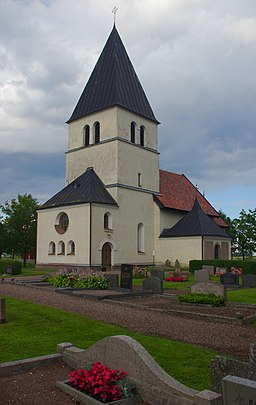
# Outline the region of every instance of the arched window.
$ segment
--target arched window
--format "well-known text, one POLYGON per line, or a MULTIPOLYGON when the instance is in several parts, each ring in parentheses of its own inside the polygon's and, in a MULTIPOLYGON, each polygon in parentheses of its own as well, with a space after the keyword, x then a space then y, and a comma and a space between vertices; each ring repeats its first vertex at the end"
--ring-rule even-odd
POLYGON ((55 244, 52 240, 49 244, 48 249, 48 254, 51 255, 55 255, 55 244))
POLYGON ((75 245, 74 241, 70 240, 68 243, 67 250, 67 254, 70 255, 75 255, 75 245))
POLYGON ((98 121, 94 123, 94 142, 95 144, 100 143, 100 124, 98 121))
POLYGON ((137 229, 137 249, 139 253, 144 253, 145 251, 145 244, 144 225, 143 223, 139 223, 137 229))
POLYGON ((140 126, 140 146, 144 146, 144 143, 145 139, 144 141, 145 133, 145 128, 144 126, 140 126))
POLYGON ((62 234, 66 232, 68 228, 69 224, 69 219, 67 214, 63 212, 62 212, 58 214, 55 223, 55 230, 60 234, 62 234))
POLYGON ((135 138, 136 128, 136 124, 135 122, 131 122, 130 133, 130 137, 131 143, 135 143, 135 138))
POLYGON ((60 241, 58 244, 58 249, 57 254, 60 255, 65 255, 65 245, 63 241, 60 241))
POLYGON ((214 258, 216 259, 220 259, 220 245, 218 244, 216 244, 214 248, 214 258))
POLYGON ((89 146, 90 142, 90 129, 89 125, 85 125, 84 130, 84 144, 85 148, 87 146, 89 146))
POLYGON ((104 214, 104 230, 111 230, 112 228, 112 217, 111 213, 108 212, 104 214))

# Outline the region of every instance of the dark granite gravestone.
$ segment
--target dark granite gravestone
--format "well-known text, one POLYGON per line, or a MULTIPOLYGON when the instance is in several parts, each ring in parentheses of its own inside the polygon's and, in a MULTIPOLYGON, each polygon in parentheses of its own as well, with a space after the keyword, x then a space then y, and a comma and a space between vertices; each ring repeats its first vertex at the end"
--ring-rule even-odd
POLYGON ((247 274, 249 275, 243 275, 242 278, 242 287, 247 288, 256 288, 256 275, 252 274, 247 274))
POLYGON ((154 269, 152 270, 151 271, 151 276, 153 277, 161 279, 159 280, 164 280, 164 272, 162 270, 154 269))
POLYGON ((121 275, 120 288, 129 289, 131 290, 132 288, 133 267, 133 265, 129 264, 128 264, 121 264, 121 275))
POLYGON ((104 273, 104 276, 108 281, 110 283, 110 287, 114 288, 118 288, 118 275, 116 274, 110 274, 106 273, 105 275, 104 273))
POLYGON ((224 285, 228 287, 232 287, 239 288, 239 276, 237 274, 227 273, 225 274, 221 274, 220 277, 220 284, 224 285))
POLYGON ((0 323, 4 323, 8 322, 6 320, 6 315, 5 302, 5 298, 0 298, 0 323))
POLYGON ((154 277, 149 277, 151 278, 144 279, 142 285, 142 289, 147 291, 151 290, 154 294, 163 294, 163 281, 158 278, 154 277))

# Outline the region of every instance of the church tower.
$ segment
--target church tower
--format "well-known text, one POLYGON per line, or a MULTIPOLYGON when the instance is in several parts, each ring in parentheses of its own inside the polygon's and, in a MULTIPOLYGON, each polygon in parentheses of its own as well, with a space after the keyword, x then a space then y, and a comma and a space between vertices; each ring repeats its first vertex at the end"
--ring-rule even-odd
POLYGON ((73 112, 70 118, 67 122, 69 126, 69 135, 68 150, 66 156, 66 179, 67 185, 85 171, 87 167, 92 167, 114 197, 117 198, 117 186, 150 191, 155 193, 159 191, 159 155, 157 151, 157 121, 115 26, 114 26, 104 48, 73 112))

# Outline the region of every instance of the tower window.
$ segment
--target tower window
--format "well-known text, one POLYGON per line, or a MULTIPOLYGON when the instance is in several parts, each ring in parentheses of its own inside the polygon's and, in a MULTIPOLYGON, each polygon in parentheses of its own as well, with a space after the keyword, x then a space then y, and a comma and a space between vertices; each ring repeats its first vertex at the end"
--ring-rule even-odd
POLYGON ((89 125, 85 125, 84 130, 84 146, 89 146, 90 142, 90 129, 89 125))
POLYGON ((141 173, 138 173, 138 186, 141 187, 142 186, 141 183, 141 173))
POLYGON ((94 123, 94 143, 96 144, 100 143, 100 124, 98 121, 94 123))
POLYGON ((140 146, 143 146, 144 148, 144 142, 145 132, 145 128, 144 126, 140 126, 140 146))
POLYGON ((136 124, 135 122, 131 122, 131 125, 130 130, 131 128, 130 137, 131 143, 135 143, 135 136, 136 128, 136 124))

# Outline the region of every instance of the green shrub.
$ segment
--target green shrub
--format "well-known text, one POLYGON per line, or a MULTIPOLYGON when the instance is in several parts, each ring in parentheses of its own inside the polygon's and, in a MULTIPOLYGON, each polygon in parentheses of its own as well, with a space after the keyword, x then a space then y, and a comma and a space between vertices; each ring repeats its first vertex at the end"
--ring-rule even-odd
POLYGON ((55 288, 61 287, 84 288, 105 289, 109 288, 110 284, 108 280, 104 276, 100 275, 90 274, 79 274, 78 272, 70 273, 64 272, 59 273, 55 278, 49 280, 55 288))
POLYGON ((17 260, 7 259, 1 259, 0 262, 0 274, 5 274, 7 273, 7 269, 8 267, 12 267, 13 268, 13 272, 14 273, 11 273, 16 275, 21 274, 22 267, 22 263, 21 262, 17 260))
POLYGON ((212 265, 216 268, 217 267, 226 267, 228 271, 231 271, 231 267, 235 267, 242 268, 243 270, 243 274, 255 274, 256 276, 256 261, 254 260, 245 260, 247 261, 239 260, 223 260, 219 259, 221 260, 191 260, 189 263, 189 271, 193 273, 194 273, 195 270, 201 270, 203 265, 212 265))
POLYGON ((214 294, 208 294, 195 293, 191 294, 179 295, 178 298, 179 302, 183 302, 201 304, 206 304, 211 305, 217 307, 223 305, 224 305, 224 298, 219 296, 217 296, 214 294))

